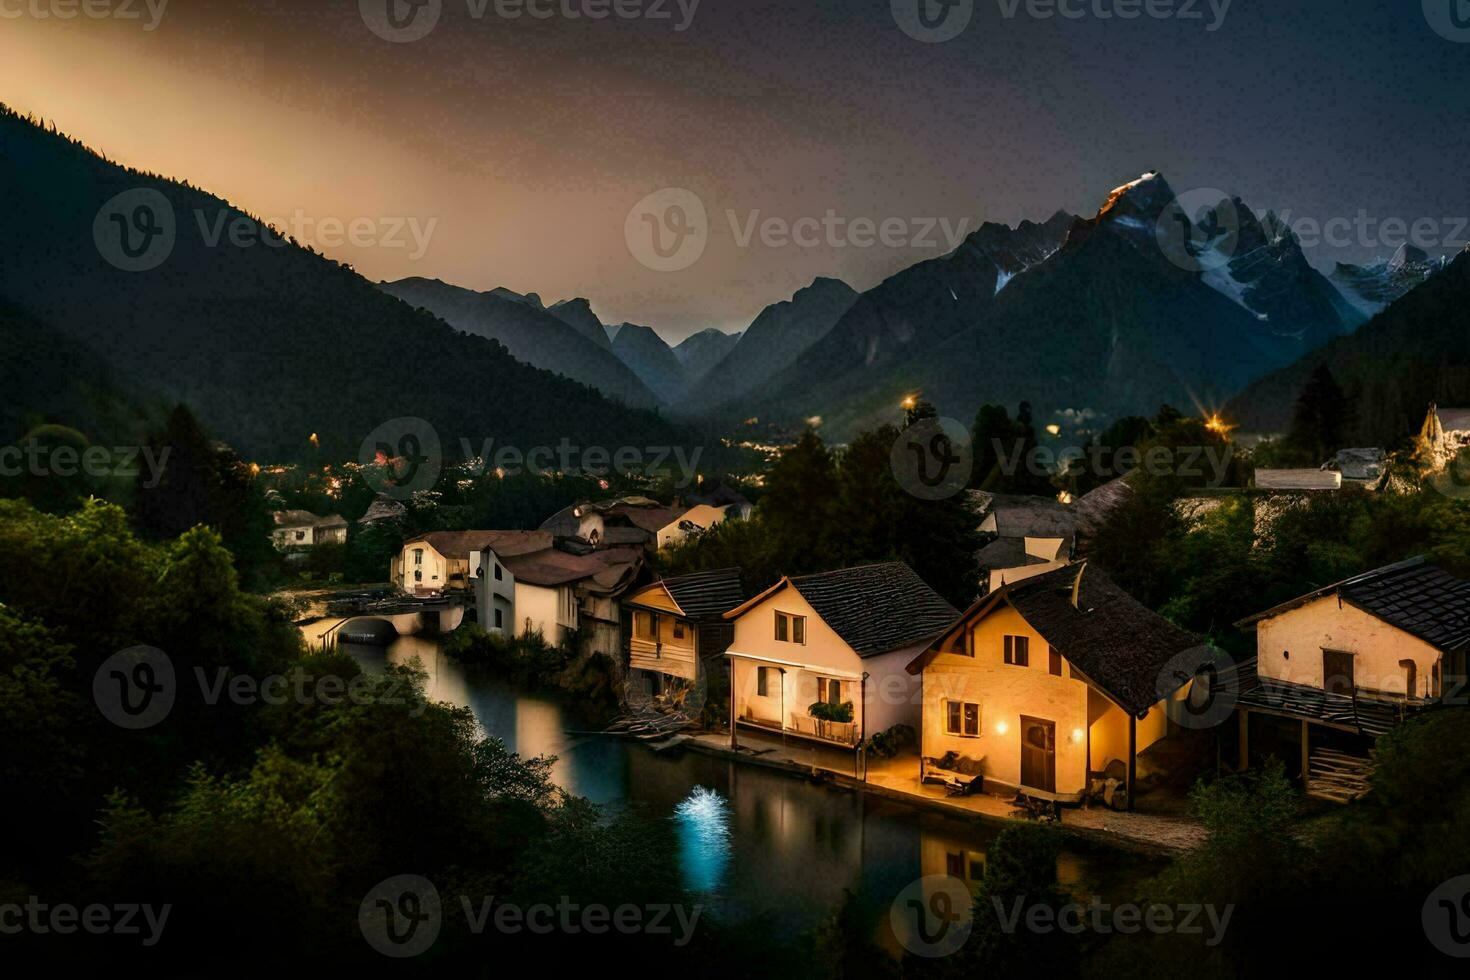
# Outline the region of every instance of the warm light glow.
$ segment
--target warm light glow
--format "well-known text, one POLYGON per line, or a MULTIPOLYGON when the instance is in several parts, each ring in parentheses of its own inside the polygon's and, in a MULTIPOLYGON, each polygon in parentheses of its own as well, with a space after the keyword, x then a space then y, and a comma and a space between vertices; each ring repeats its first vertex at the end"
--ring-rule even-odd
POLYGON ((1073 497, 1071 493, 1064 490, 1059 493, 1058 498, 1059 503, 1066 505, 1073 503, 1073 497))
POLYGON ((319 439, 317 433, 314 432, 310 435, 309 440, 314 447, 320 447, 319 439))
POLYGON ((822 426, 823 422, 823 417, 820 415, 815 415, 806 419, 806 424, 812 428, 818 428, 822 426))
POLYGON ((901 402, 901 408, 907 411, 911 411, 916 407, 918 399, 918 394, 910 394, 905 396, 901 402))
POLYGON ((1008 730, 1008 726, 1005 721, 1001 721, 996 726, 997 733, 1004 736, 1008 730))
POLYGON ((1226 435, 1236 427, 1227 422, 1217 413, 1212 413, 1206 417, 1206 428, 1210 431, 1223 436, 1226 435))
POLYGON ((1072 741, 1075 743, 1079 743, 1083 740, 1084 734, 1083 730, 1080 728, 1075 728, 1072 733, 1072 741))
POLYGON ((1060 425, 1054 423, 1046 426, 1046 431, 1053 436, 1059 436, 1061 431, 1060 425))

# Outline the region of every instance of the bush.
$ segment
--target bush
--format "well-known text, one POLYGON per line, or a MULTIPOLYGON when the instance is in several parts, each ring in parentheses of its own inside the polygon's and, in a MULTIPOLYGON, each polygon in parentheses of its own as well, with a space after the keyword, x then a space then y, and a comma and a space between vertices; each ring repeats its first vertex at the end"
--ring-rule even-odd
POLYGON ((904 724, 897 724, 884 731, 875 734, 868 739, 864 747, 869 754, 875 757, 885 759, 892 758, 907 748, 917 743, 917 734, 912 726, 904 724))
POLYGON ((852 701, 837 704, 821 701, 811 703, 808 708, 808 713, 812 718, 829 722, 844 723, 852 723, 854 716, 854 706, 852 701))

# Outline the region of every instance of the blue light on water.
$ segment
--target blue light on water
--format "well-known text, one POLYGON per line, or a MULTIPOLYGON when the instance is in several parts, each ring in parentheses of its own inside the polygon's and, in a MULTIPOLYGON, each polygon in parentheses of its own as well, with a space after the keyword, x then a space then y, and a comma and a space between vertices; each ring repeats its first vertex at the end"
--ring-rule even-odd
POLYGON ((723 882, 731 857, 728 802, 718 793, 702 786, 696 786, 687 798, 677 805, 674 818, 680 843, 680 857, 686 887, 692 891, 707 893, 717 892, 723 882))

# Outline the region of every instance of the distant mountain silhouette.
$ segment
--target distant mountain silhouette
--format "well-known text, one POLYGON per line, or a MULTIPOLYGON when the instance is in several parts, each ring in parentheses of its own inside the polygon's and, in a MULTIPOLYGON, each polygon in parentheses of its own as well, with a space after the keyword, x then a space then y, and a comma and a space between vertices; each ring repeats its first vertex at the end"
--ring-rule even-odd
POLYGON ((442 321, 384 293, 350 268, 288 241, 252 242, 213 230, 254 224, 253 217, 224 201, 181 182, 116 166, 79 143, 5 109, 0 115, 0 184, 8 188, 6 208, 0 209, 0 293, 31 316, 94 351, 124 383, 191 406, 209 429, 247 455, 263 459, 302 458, 319 453, 307 441, 316 432, 322 458, 342 460, 357 457, 362 441, 380 425, 401 416, 430 420, 450 452, 464 439, 527 447, 556 444, 562 436, 587 446, 690 444, 694 436, 649 412, 625 408, 583 385, 518 362, 501 343, 457 331, 442 321), (160 257, 154 269, 126 272, 124 267, 160 257))
POLYGON ((617 327, 612 339, 612 351, 625 364, 666 404, 674 403, 686 386, 685 369, 670 347, 653 328, 629 323, 625 323, 617 327))
POLYGON ((719 383, 693 386, 686 396, 684 408, 691 413, 708 413, 741 401, 748 393, 769 381, 796 361, 809 347, 828 334, 858 298, 858 293, 845 283, 832 278, 818 278, 791 298, 766 307, 740 337, 740 341, 708 375, 719 383))
POLYGON ((583 298, 577 298, 553 304, 548 310, 551 314, 571 326, 586 338, 605 350, 612 351, 611 341, 606 330, 592 309, 589 301, 583 298))
POLYGON ((1166 255, 1160 230, 1179 220, 1175 193, 1161 175, 1150 173, 1117 189, 1090 220, 1059 212, 1043 224, 983 225, 952 254, 914 265, 862 295, 836 325, 788 368, 743 398, 736 407, 744 414, 789 422, 820 415, 836 439, 895 416, 904 395, 919 391, 945 415, 969 421, 981 404, 1031 402, 1039 423, 1056 422, 1073 435, 1123 414, 1149 414, 1165 401, 1182 407, 1219 404, 1243 386, 1354 328, 1361 319, 1327 280, 1308 265, 1295 238, 1269 214, 1264 222, 1237 200, 1213 203, 1190 221, 1184 256, 1166 255), (1238 212, 1232 229, 1222 229, 1222 216, 1232 203, 1238 212))
POLYGON ((1326 364, 1348 397, 1354 413, 1354 440, 1388 446, 1417 430, 1431 401, 1445 407, 1470 405, 1470 249, 1451 260, 1446 267, 1406 293, 1352 335, 1341 338, 1250 385, 1230 402, 1226 413, 1246 431, 1283 432, 1289 428, 1298 395, 1309 376, 1319 365, 1326 364))
MULTIPOLYGON (((699 382, 735 348, 742 337, 741 333, 727 333, 711 327, 690 336, 672 349, 683 369, 685 389, 682 396, 687 396, 692 390, 697 392, 699 382)), ((717 378, 717 385, 721 383, 717 378)))
POLYGON ((598 389, 602 394, 631 406, 652 407, 659 403, 655 394, 613 354, 604 335, 600 346, 579 328, 556 314, 556 307, 549 311, 505 289, 480 293, 434 279, 411 278, 380 284, 380 289, 416 307, 423 307, 459 330, 500 341, 519 361, 549 370, 598 389))

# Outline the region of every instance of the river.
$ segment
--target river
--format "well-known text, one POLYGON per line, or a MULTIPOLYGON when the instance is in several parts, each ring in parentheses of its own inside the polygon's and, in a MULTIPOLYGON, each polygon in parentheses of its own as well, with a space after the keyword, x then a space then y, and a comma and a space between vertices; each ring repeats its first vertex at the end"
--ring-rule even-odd
MULTIPOLYGON (((612 737, 578 734, 589 729, 571 705, 549 694, 528 692, 480 670, 467 668, 442 653, 433 637, 401 637, 388 649, 344 643, 340 646, 370 671, 419 658, 428 673, 427 692, 432 699, 470 708, 484 730, 523 756, 556 756, 552 779, 564 789, 610 807, 632 802, 674 820, 680 845, 677 859, 686 885, 731 922, 767 914, 774 929, 792 936, 819 924, 853 891, 862 922, 872 921, 875 942, 897 953, 887 910, 900 891, 923 876, 957 872, 973 883, 983 874, 985 852, 996 829, 865 794, 814 783, 797 776, 689 751, 656 753, 644 745, 612 737)), ((1134 899, 1136 886, 1163 866, 1162 862, 1104 848, 1069 844, 1059 862, 1059 880, 1078 899, 1134 899)), ((313 637, 322 626, 306 629, 313 637)))

